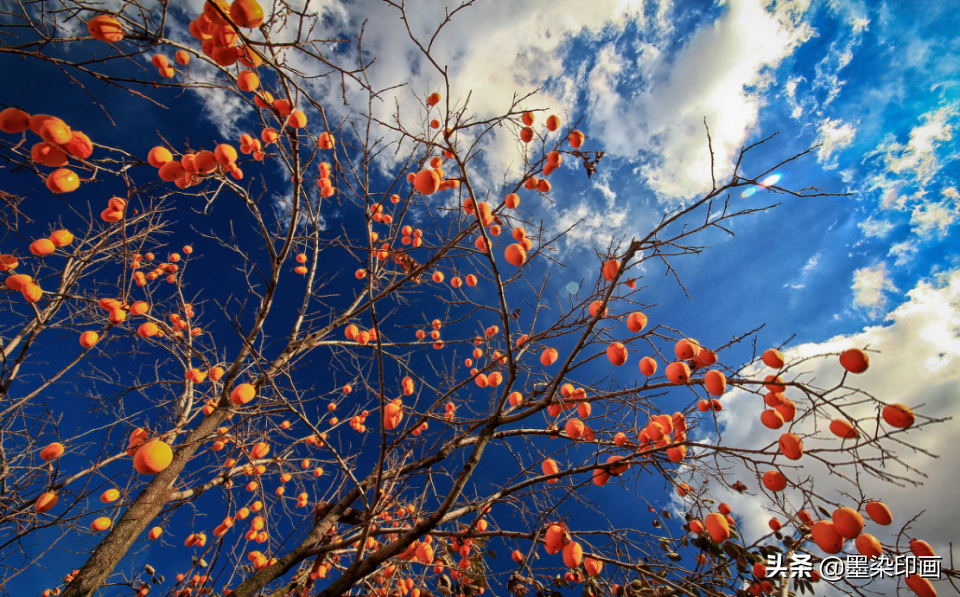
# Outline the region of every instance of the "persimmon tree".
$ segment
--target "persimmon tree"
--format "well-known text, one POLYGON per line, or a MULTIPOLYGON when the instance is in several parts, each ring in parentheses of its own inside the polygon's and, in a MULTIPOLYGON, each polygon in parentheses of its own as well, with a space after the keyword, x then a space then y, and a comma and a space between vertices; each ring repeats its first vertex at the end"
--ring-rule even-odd
MULTIPOLYGON (((729 344, 705 347, 692 338, 706 322, 661 322, 645 299, 642 273, 703 251, 696 238, 771 205, 738 203, 733 196, 805 154, 771 159, 769 138, 742 150, 734 172, 697 199, 667 213, 644 235, 597 248, 595 275, 574 294, 551 296, 544 271, 562 261, 561 238, 539 219, 537 207, 551 199, 551 172, 571 165, 594 173, 602 155, 566 116, 536 109, 536 96, 519 97, 499 115, 472 114, 468 97, 451 97, 449 73, 431 45, 449 19, 466 18, 472 1, 457 7, 424 39, 408 27, 410 39, 441 83, 436 89, 407 89, 392 118, 376 117, 385 90, 372 86, 360 35, 356 54, 337 52, 314 33, 319 16, 308 4, 209 1, 194 15, 163 2, 127 2, 110 12, 101 4, 65 1, 11 5, 5 14, 3 60, 28 59, 63 74, 49 89, 80 89, 107 109, 106 93, 128 93, 136 102, 187 102, 177 90, 203 90, 240 100, 239 138, 175 138, 161 124, 155 147, 143 156, 127 151, 124 134, 90 138, 65 104, 62 113, 43 115, 16 101, 17 85, 4 89, 0 126, 5 180, 44 182, 27 196, 4 190, 2 397, 0 408, 0 586, 8 593, 34 568, 50 570, 42 595, 410 595, 503 593, 547 595, 578 584, 584 595, 711 595, 812 590, 811 579, 765 578, 768 554, 810 553, 815 560, 847 548, 866 555, 927 552, 929 545, 880 544, 864 524, 890 524, 890 511, 862 488, 865 479, 911 481, 892 447, 908 445, 907 431, 937 422, 887 398, 857 390, 856 375, 869 375, 867 346, 815 357, 834 361, 841 381, 825 387, 796 373, 808 362, 756 347, 755 333, 732 330, 729 344), (652 529, 631 528, 613 516, 589 516, 598 493, 634 487, 634 502, 673 491, 684 501, 684 520, 657 509, 652 529), (773 433, 767 446, 727 446, 715 417, 731 389, 757 395, 756 417, 773 433), (721 498, 732 489, 762 495, 772 515, 769 535, 745 538, 721 498), (481 178, 484 142, 504 133, 515 136, 518 168, 491 192, 481 178), (820 493, 804 470, 817 462, 848 484, 842 496, 820 493), (54 396, 73 392, 85 403, 82 421, 64 415, 54 396), (61 569, 57 553, 90 549, 79 569, 61 569), (221 254, 215 275, 193 275, 206 254, 221 254), (186 241, 171 239, 174 223, 189 218, 195 231, 186 241), (319 98, 339 85, 345 104, 328 111, 319 98), (804 450, 802 424, 816 421, 817 448, 804 450), (193 565, 175 570, 156 550, 181 558, 186 547, 193 565), (734 347, 752 347, 745 363, 725 360, 734 347), (495 487, 477 481, 478 471, 496 475, 495 487), (666 395, 680 398, 678 409, 661 406, 666 395), (230 225, 207 233, 213 219, 230 225), (750 477, 731 481, 731 467, 750 477)), ((788 199, 826 194, 769 184, 767 189, 788 199)), ((928 580, 912 575, 905 583, 920 596, 936 594, 928 580)), ((386 1, 403 27, 406 4, 386 1)), ((851 594, 863 587, 836 583, 851 594)))

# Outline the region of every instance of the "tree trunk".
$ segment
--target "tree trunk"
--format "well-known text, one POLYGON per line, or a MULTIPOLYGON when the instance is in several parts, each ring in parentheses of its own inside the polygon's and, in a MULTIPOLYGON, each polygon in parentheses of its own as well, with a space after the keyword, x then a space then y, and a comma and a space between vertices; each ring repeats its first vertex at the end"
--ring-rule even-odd
POLYGON ((172 488, 186 464, 201 444, 201 440, 213 433, 228 414, 228 409, 221 408, 205 418, 174 453, 172 463, 154 478, 130 506, 108 534, 94 550, 73 580, 65 589, 62 597, 91 597, 106 580, 137 539, 165 506, 172 488))

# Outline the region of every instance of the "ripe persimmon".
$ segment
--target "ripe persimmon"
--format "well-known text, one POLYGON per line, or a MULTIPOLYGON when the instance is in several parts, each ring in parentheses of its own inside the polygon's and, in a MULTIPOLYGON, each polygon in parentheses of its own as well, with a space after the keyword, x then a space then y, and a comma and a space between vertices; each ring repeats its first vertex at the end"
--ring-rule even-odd
POLYGON ((769 490, 775 492, 779 492, 786 488, 787 480, 783 474, 775 470, 768 470, 763 476, 762 481, 764 486, 769 490))
POLYGON ((571 146, 576 149, 580 148, 583 144, 585 140, 585 136, 580 130, 575 130, 570 132, 568 136, 568 140, 571 146))
POLYGON ((324 132, 319 135, 317 142, 318 149, 325 150, 331 150, 334 148, 335 142, 334 138, 332 134, 327 132, 324 132))
POLYGON ((793 421, 797 411, 796 403, 794 401, 785 398, 781 404, 775 407, 776 411, 780 414, 785 422, 789 422, 793 421))
POLYGON ((845 419, 836 419, 830 422, 829 429, 833 434, 842 439, 855 439, 859 437, 859 434, 856 428, 850 422, 845 419))
POLYGON ((690 378, 690 370, 687 364, 678 360, 677 362, 673 362, 668 365, 665 372, 669 381, 674 384, 684 384, 688 382, 690 378))
POLYGON ((577 541, 572 541, 563 547, 562 552, 563 561, 566 566, 570 568, 576 568, 581 565, 583 558, 582 546, 577 541))
POLYGON ((33 145, 31 149, 31 159, 41 165, 51 167, 59 167, 68 163, 68 156, 63 150, 56 146, 45 141, 42 141, 33 145))
POLYGON ((6 254, 0 254, 0 271, 7 271, 15 269, 19 265, 19 261, 14 255, 6 254))
POLYGON ((57 459, 64 453, 65 449, 63 445, 58 442, 54 442, 41 450, 39 455, 40 455, 41 460, 48 461, 57 459))
POLYGON ((65 122, 58 118, 50 117, 42 122, 39 128, 39 134, 42 139, 48 143, 59 146, 64 144, 70 141, 72 137, 72 130, 65 122))
POLYGON ((149 442, 145 443, 138 448, 134 456, 134 467, 140 474, 149 475, 154 475, 164 470, 171 464, 173 456, 172 448, 163 441, 157 439, 149 442))
POLYGON ((889 508, 881 502, 877 501, 871 501, 866 504, 864 508, 871 520, 878 524, 886 526, 892 523, 892 514, 889 508))
POLYGON ((50 240, 46 238, 42 239, 38 239, 29 245, 29 251, 34 255, 42 257, 49 255, 55 252, 57 246, 50 240))
POLYGON ((912 553, 918 557, 937 557, 931 545, 926 541, 918 539, 911 539, 909 545, 912 553))
POLYGON ((836 530, 833 521, 821 520, 814 524, 811 531, 812 537, 816 544, 825 552, 829 554, 834 554, 838 553, 842 550, 844 541, 836 530))
POLYGON ((685 360, 690 360, 699 355, 700 349, 699 343, 694 340, 688 339, 680 339, 675 345, 675 353, 678 359, 685 360))
POLYGON ((549 366, 553 364, 558 358, 558 353, 556 349, 551 348, 547 348, 542 352, 540 356, 540 360, 541 364, 545 366, 549 366))
POLYGON ((917 574, 910 574, 906 576, 905 581, 906 585, 919 597, 937 597, 937 593, 930 580, 917 574))
POLYGON ((546 126, 549 131, 553 132, 559 129, 560 124, 560 120, 558 116, 554 115, 550 115, 546 121, 546 126))
POLYGON ((214 156, 219 164, 226 167, 235 163, 238 157, 236 149, 232 146, 228 144, 219 144, 214 151, 214 156))
POLYGON ((145 338, 157 336, 159 330, 158 326, 151 322, 145 322, 138 327, 137 334, 140 336, 145 338))
POLYGON ((58 504, 59 497, 55 492, 49 491, 42 494, 37 500, 35 504, 35 508, 38 513, 46 513, 58 504))
POLYGON ((403 412, 402 403, 398 404, 398 400, 387 404, 384 410, 384 426, 386 430, 394 430, 399 424, 403 416, 403 412))
POLYGON ((771 348, 766 350, 762 355, 762 360, 767 366, 775 369, 779 369, 783 367, 785 362, 783 355, 779 350, 771 348))
POLYGON ((29 303, 35 303, 39 301, 42 296, 43 292, 41 288, 38 284, 32 282, 22 287, 20 291, 25 300, 29 303))
POLYGON ((614 342, 609 344, 606 351, 609 361, 615 366, 620 366, 624 364, 628 357, 628 352, 625 346, 622 343, 614 342))
POLYGON ((25 274, 16 274, 6 278, 5 283, 10 290, 19 291, 26 285, 32 283, 32 277, 25 274))
POLYGON ((21 109, 14 107, 9 107, 0 112, 0 131, 12 134, 23 132, 29 128, 30 122, 30 115, 21 109))
POLYGON ((704 377, 704 385, 709 393, 715 396, 720 396, 724 394, 727 386, 726 376, 722 372, 715 370, 711 370, 706 373, 704 377))
POLYGON ((778 443, 779 448, 786 458, 793 460, 797 460, 803 455, 803 444, 802 440, 798 435, 791 433, 782 434, 778 443))
POLYGON ((73 242, 74 236, 70 231, 63 229, 52 232, 49 238, 53 245, 58 248, 67 246, 73 242))
POLYGON ((163 164, 159 167, 158 174, 161 180, 168 182, 173 182, 183 177, 187 172, 180 161, 175 161, 171 159, 171 160, 163 164))
MULTIPOLYGON (((591 318, 596 318, 599 312, 600 307, 603 303, 599 300, 592 302, 589 307, 589 314, 591 318)), ((601 316, 602 318, 607 316, 609 310, 605 308, 601 316)))
POLYGON ((124 32, 122 26, 116 18, 108 15, 98 15, 88 20, 87 25, 88 31, 92 37, 100 41, 115 43, 123 40, 124 32))
POLYGON ((278 141, 279 135, 275 129, 267 127, 261 131, 261 139, 265 144, 269 145, 278 141))
POLYGON ((263 23, 264 17, 263 9, 257 0, 236 0, 230 5, 229 14, 232 21, 240 27, 252 29, 258 27, 263 23))
POLYGON ((775 409, 770 409, 768 410, 764 410, 761 414, 761 423, 766 427, 770 429, 780 429, 784 424, 784 420, 782 415, 775 409))
POLYGON ((70 140, 62 145, 62 149, 67 153, 72 156, 83 159, 89 158, 93 152, 93 147, 92 142, 87 135, 77 130, 73 130, 70 140))
POLYGON ((432 169, 426 169, 416 173, 414 181, 414 186, 417 191, 424 195, 430 195, 436 192, 439 188, 440 182, 440 178, 436 171, 432 169))
POLYGON ((724 515, 719 513, 709 513, 704 520, 705 526, 712 540, 717 543, 722 543, 730 538, 731 534, 729 524, 724 515))
POLYGON ((857 374, 865 372, 869 367, 869 356, 862 349, 853 348, 845 351, 841 354, 840 359, 841 366, 846 370, 852 373, 857 374))
POLYGON ((256 389, 252 384, 246 383, 241 383, 234 387, 233 391, 231 393, 231 401, 233 404, 238 406, 246 404, 251 401, 256 397, 256 389))
POLYGON ((120 496, 120 492, 115 488, 105 490, 101 495, 99 500, 103 503, 111 503, 117 500, 120 496))
POLYGON ((206 150, 202 150, 195 155, 194 164, 198 172, 199 173, 205 175, 213 173, 217 169, 218 163, 216 156, 212 151, 206 150))
POLYGON ((46 180, 46 186, 52 192, 60 194, 76 191, 79 187, 80 183, 79 177, 71 170, 64 168, 59 168, 50 174, 46 180))
POLYGON ((300 110, 293 110, 287 118, 287 125, 291 127, 296 129, 300 129, 305 127, 307 123, 307 118, 304 112, 300 110))
POLYGON ((602 268, 602 273, 605 280, 609 282, 614 279, 620 267, 620 263, 618 260, 610 259, 605 262, 602 268))
POLYGON ((867 533, 863 533, 856 536, 855 546, 858 552, 869 559, 878 558, 883 552, 881 543, 872 535, 867 533))
POLYGON ((647 320, 646 315, 640 312, 634 312, 629 315, 627 319, 627 326, 630 331, 634 333, 639 333, 646 326, 647 320))
POLYGON ((526 253, 522 245, 517 243, 513 243, 506 248, 504 254, 507 262, 516 267, 521 267, 526 260, 526 253))
POLYGON ((80 339, 80 343, 82 347, 86 348, 90 348, 96 344, 99 339, 98 332, 88 331, 81 334, 80 339))
POLYGON ((108 517, 100 517, 91 522, 91 528, 93 531, 100 532, 105 530, 109 528, 112 524, 112 520, 108 517))
POLYGON ((576 418, 572 418, 567 421, 564 428, 567 435, 573 439, 579 439, 583 433, 584 427, 583 422, 576 418))
POLYGON ((783 384, 784 380, 780 376, 774 375, 767 375, 764 379, 764 387, 770 392, 774 392, 781 393, 785 392, 786 388, 783 384))
POLYGON ((882 418, 888 424, 894 427, 903 429, 912 426, 915 421, 915 416, 910 408, 905 405, 898 403, 885 406, 882 411, 882 418))
POLYGON ((640 372, 647 377, 653 376, 656 372, 657 368, 657 364, 656 360, 648 356, 649 357, 644 357, 640 360, 639 365, 640 372))
POLYGON ((592 480, 594 484, 598 486, 602 486, 606 484, 611 478, 611 474, 605 470, 600 468, 598 468, 593 470, 592 475, 592 480))
POLYGON ((565 531, 560 525, 551 525, 547 530, 544 536, 546 552, 550 555, 554 555, 562 550, 564 543, 563 544, 565 531))
POLYGON ((835 530, 845 539, 853 539, 860 535, 864 527, 864 521, 862 516, 854 509, 847 507, 842 507, 835 510, 832 515, 835 530))

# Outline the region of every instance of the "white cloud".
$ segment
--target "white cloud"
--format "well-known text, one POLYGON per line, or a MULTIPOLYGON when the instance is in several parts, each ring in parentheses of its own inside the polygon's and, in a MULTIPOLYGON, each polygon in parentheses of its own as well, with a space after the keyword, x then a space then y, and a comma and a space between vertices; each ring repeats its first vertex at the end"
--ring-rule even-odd
POLYGON ((604 211, 598 210, 586 201, 581 201, 568 208, 562 210, 554 217, 547 219, 552 222, 551 231, 554 235, 559 234, 576 225, 563 239, 566 248, 581 248, 585 246, 599 246, 607 244, 615 231, 627 222, 627 211, 610 209, 604 211))
POLYGON ((909 175, 922 185, 928 182, 939 172, 940 168, 937 151, 939 145, 952 139, 953 126, 951 122, 957 115, 955 106, 944 106, 921 116, 922 123, 910 131, 908 144, 904 145, 894 142, 884 148, 887 169, 888 173, 909 175))
POLYGON ((895 265, 899 267, 908 264, 919 249, 916 242, 909 240, 893 244, 889 249, 888 256, 895 258, 895 265))
POLYGON ((806 5, 780 4, 774 13, 768 12, 759 0, 735 0, 727 3, 723 14, 714 23, 702 25, 671 62, 659 55, 649 57, 643 68, 652 75, 641 91, 620 96, 617 89, 627 69, 613 48, 605 49, 602 59, 589 75, 591 128, 601 137, 606 149, 614 155, 631 158, 641 155, 645 159, 641 172, 646 180, 662 197, 691 197, 710 185, 710 161, 703 124, 704 116, 710 126, 719 178, 730 173, 735 154, 756 123, 761 101, 760 92, 770 84, 767 69, 775 67, 810 35, 810 30, 799 21, 806 5))
POLYGON ((874 266, 862 268, 855 271, 852 288, 854 293, 853 306, 866 309, 872 317, 877 318, 886 306, 887 299, 883 292, 896 289, 887 277, 887 271, 884 263, 880 263, 874 266))
POLYGON ((920 237, 926 237, 935 232, 941 237, 945 236, 948 227, 953 224, 960 212, 960 196, 954 187, 947 187, 941 191, 943 199, 937 202, 927 202, 917 205, 914 209, 911 216, 912 231, 920 237))
POLYGON ((818 143, 822 145, 818 150, 818 161, 827 164, 827 167, 834 168, 837 166, 836 162, 830 162, 831 156, 837 151, 848 146, 852 143, 856 130, 852 124, 848 123, 844 123, 840 120, 827 118, 820 123, 818 143))
MULTIPOLYGON (((587 11, 577 0, 561 0, 557 2, 500 2, 476 4, 455 15, 433 42, 430 55, 450 73, 450 101, 463 103, 469 95, 470 116, 481 120, 507 111, 514 98, 543 87, 542 93, 524 104, 523 108, 546 108, 564 118, 577 116, 575 101, 580 82, 566 71, 567 44, 577 35, 592 41, 608 31, 621 30, 629 24, 645 29, 648 19, 658 19, 639 1, 597 0, 587 11), (542 18, 548 10, 551 18, 542 18)), ((423 112, 417 100, 438 89, 446 96, 441 74, 421 56, 409 39, 399 12, 381 2, 362 2, 342 6, 334 22, 328 25, 330 32, 356 34, 365 21, 364 52, 378 60, 366 73, 375 89, 403 86, 383 92, 373 106, 374 117, 392 123, 399 107, 399 119, 412 133, 422 132, 423 112)), ((515 130, 504 128, 491 131, 481 142, 487 187, 497 184, 506 172, 508 180, 517 174, 522 164, 515 130)), ((434 0, 407 4, 406 17, 412 31, 426 44, 445 11, 460 3, 434 0)), ((339 80, 320 81, 326 109, 344 117, 339 80)), ((365 92, 355 85, 348 85, 347 98, 353 105, 366 107, 365 92)), ((447 98, 430 113, 443 119, 447 98)), ((344 48, 344 62, 355 59, 355 48, 344 48)), ((397 134, 381 130, 387 140, 397 140, 397 134)), ((468 135, 463 136, 461 147, 474 140, 468 135)), ((542 123, 547 114, 540 114, 537 123, 542 123)), ((304 60, 304 68, 317 68, 304 60)), ((668 1, 660 9, 671 7, 668 1)))
POLYGON ((787 104, 791 107, 791 115, 794 119, 798 119, 804 114, 804 109, 801 103, 797 98, 797 90, 800 83, 807 80, 801 76, 793 76, 788 79, 784 90, 786 97, 787 104))
POLYGON ((865 237, 870 238, 883 238, 893 229, 893 225, 889 221, 868 217, 868 218, 858 223, 858 226, 865 237))
POLYGON ((617 193, 610 188, 610 177, 607 171, 601 176, 592 180, 593 188, 600 192, 606 203, 607 208, 613 208, 617 198, 617 193))
MULTIPOLYGON (((856 507, 859 500, 881 499, 893 511, 894 523, 885 528, 867 520, 865 531, 874 535, 885 545, 896 545, 899 529, 922 510, 926 513, 912 524, 898 545, 901 554, 909 552, 909 538, 922 538, 930 543, 938 555, 948 556, 949 543, 960 536, 960 517, 949 515, 956 509, 956 497, 949 488, 960 487, 960 469, 952 458, 960 413, 960 334, 960 270, 954 270, 940 288, 923 282, 908 293, 908 300, 886 316, 885 326, 872 326, 850 336, 838 336, 819 344, 806 344, 783 351, 787 362, 809 359, 789 369, 789 378, 800 375, 820 387, 833 387, 843 372, 836 358, 810 359, 814 355, 839 352, 849 347, 870 347, 871 369, 846 381, 884 402, 903 402, 922 415, 937 418, 954 417, 951 421, 909 432, 899 437, 935 456, 901 446, 890 446, 903 464, 887 458, 883 471, 904 476, 923 485, 885 483, 868 473, 857 476, 863 494, 807 454, 800 459, 804 478, 811 479, 818 494, 845 506, 856 507), (906 465, 928 476, 906 470, 906 465)), ((735 390, 723 398, 724 410, 717 414, 722 425, 722 445, 757 450, 773 443, 786 428, 776 431, 763 427, 759 420, 760 405, 756 396, 735 390)), ((766 524, 772 514, 765 507, 769 502, 757 490, 759 483, 755 476, 736 463, 725 470, 729 482, 739 478, 749 486, 749 492, 716 495, 731 506, 748 541, 769 532, 766 524)), ((797 420, 790 431, 804 437, 805 450, 839 447, 839 442, 825 429, 836 410, 821 407, 817 416, 797 420)), ((873 429, 877 413, 873 404, 855 405, 856 397, 842 398, 847 413, 863 421, 865 429, 873 429)), ((794 511, 805 507, 816 517, 820 516, 791 489, 783 494, 794 511)), ((871 446, 858 447, 857 458, 871 458, 879 454, 871 446)), ((787 394, 805 409, 811 404, 802 394, 792 395, 789 388, 787 394)), ((894 586, 872 585, 881 594, 894 594, 894 586)), ((674 495, 673 503, 679 507, 681 500, 674 495)), ((857 553, 851 542, 847 553, 857 553)), ((850 467, 846 467, 847 479, 852 478, 850 467)), ((842 457, 838 456, 830 460, 840 462, 842 457)))
POLYGON ((811 272, 819 265, 821 255, 819 252, 814 255, 810 257, 803 267, 801 271, 802 274, 805 275, 811 272))

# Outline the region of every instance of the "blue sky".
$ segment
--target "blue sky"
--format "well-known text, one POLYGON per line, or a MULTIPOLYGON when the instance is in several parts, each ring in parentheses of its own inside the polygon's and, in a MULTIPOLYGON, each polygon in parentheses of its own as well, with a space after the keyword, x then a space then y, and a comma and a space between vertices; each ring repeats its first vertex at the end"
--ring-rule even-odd
MULTIPOLYGON (((888 373, 869 382, 890 393, 905 392, 944 417, 957 411, 945 403, 960 387, 956 331, 959 257, 956 220, 960 214, 956 130, 960 117, 960 42, 954 33, 960 23, 946 3, 810 2, 633 2, 556 0, 550 3, 483 2, 460 14, 437 40, 435 54, 450 67, 451 99, 462 100, 470 91, 472 111, 479 119, 507 109, 514 93, 541 92, 523 104, 579 123, 588 138, 585 149, 607 152, 591 180, 572 159, 551 178, 550 202, 526 192, 520 209, 549 236, 577 224, 558 246, 562 267, 535 259, 526 278, 548 277, 548 296, 565 296, 570 283, 591 289, 601 263, 595 251, 644 233, 667 211, 688 203, 709 188, 710 176, 704 118, 712 134, 718 180, 727 180, 739 148, 779 132, 775 138, 746 157, 740 173, 751 176, 819 143, 820 149, 778 170, 781 186, 792 189, 815 187, 844 196, 801 198, 761 190, 749 198, 734 192, 730 204, 738 208, 777 207, 728 222, 734 237, 714 228, 694 238, 706 251, 671 261, 691 297, 653 260, 640 273, 650 321, 677 327, 709 346, 724 344, 737 334, 762 326, 758 348, 783 344, 801 355, 867 340, 889 348, 876 361, 911 365, 923 372, 910 382, 888 373), (948 332, 943 338, 930 331, 939 320, 948 332)), ((160 133, 175 145, 209 146, 256 129, 249 110, 218 90, 182 93, 154 90, 166 110, 124 93, 91 87, 123 129, 114 127, 76 86, 51 94, 51 80, 62 81, 50 67, 0 57, 0 67, 24 83, 0 92, 0 103, 58 116, 69 93, 70 115, 88 135, 145 157, 160 133)), ((321 19, 318 33, 329 38, 354 36, 367 18, 365 48, 379 60, 369 73, 376 86, 404 85, 385 94, 373 115, 385 119, 397 111, 410 124, 424 117, 419 100, 441 81, 413 52, 393 10, 372 1, 314 4, 321 19)), ((503 128, 484 138, 474 174, 478 189, 497 198, 517 176, 521 149, 514 132, 503 128)), ((180 211, 170 243, 201 245, 200 234, 251 224, 221 200, 209 216, 194 215, 186 197, 172 198, 180 211)), ((20 228, 25 235, 42 234, 61 205, 29 174, 4 172, 6 190, 36 189, 25 207, 38 226, 20 228)), ((361 90, 321 79, 310 85, 334 120, 358 117, 339 100, 360 101, 361 90)), ((209 242, 190 272, 197 286, 220 277, 232 257, 209 242)), ((108 179, 64 199, 71 207, 97 206, 121 188, 108 179)), ((444 1, 419 2, 408 15, 414 32, 422 35, 443 11, 444 1)), ((247 175, 262 176, 282 215, 282 198, 290 190, 270 165, 251 166, 247 175)), ((328 231, 356 230, 356 212, 331 204, 323 214, 328 231)), ((350 370, 315 370, 308 380, 324 393, 350 379, 350 370)), ((943 454, 954 445, 955 421, 926 436, 930 448, 943 454)), ((277 327, 286 331, 299 288, 279 298, 277 327)), ((626 498, 614 487, 588 493, 604 508, 620 507, 626 498)), ((344 292, 327 303, 342 307, 352 295, 352 263, 336 279, 344 292)), ((236 345, 211 304, 210 331, 223 334, 225 349, 236 345)), ((91 417, 80 400, 55 405, 66 417, 91 417)), ((131 571, 161 552, 155 544, 125 564, 131 571)), ((941 546, 958 529, 923 526, 941 546)), ((431 317, 435 304, 425 304, 415 315, 398 318, 397 325, 431 317)), ((724 356, 732 363, 751 359, 751 347, 739 346, 724 356)), ((632 359, 616 376, 622 384, 640 378, 632 359)), ((659 507, 677 504, 658 489, 643 496, 659 507)), ((675 392, 660 404, 665 411, 678 410, 687 398, 675 392)), ((62 51, 74 56, 103 49, 83 42, 62 51)), ((496 467, 481 470, 477 486, 497 483, 496 467)), ((330 50, 345 61, 355 56, 355 47, 343 43, 330 50)), ((169 36, 183 40, 185 20, 171 19, 169 36)), ((195 1, 173 5, 191 18, 202 5, 195 1)), ((733 496, 745 513, 760 507, 748 497, 733 496)), ((35 570, 21 588, 32 591, 45 573, 35 570)), ((601 377, 613 374, 605 362, 583 373, 601 377)), ((378 166, 393 176, 398 165, 386 155, 378 166)), ((316 67, 295 56, 290 63, 307 71, 316 67)), ((130 63, 113 66, 118 73, 134 72, 130 63)), ((747 399, 733 395, 729 412, 747 399)), ((484 299, 494 298, 489 287, 476 291, 484 299)), ((429 207, 411 215, 426 221, 429 207)), ((150 72, 148 53, 137 60, 150 72)), ((195 64, 197 79, 211 74, 195 64)), ((326 263, 343 263, 339 252, 326 263)))

